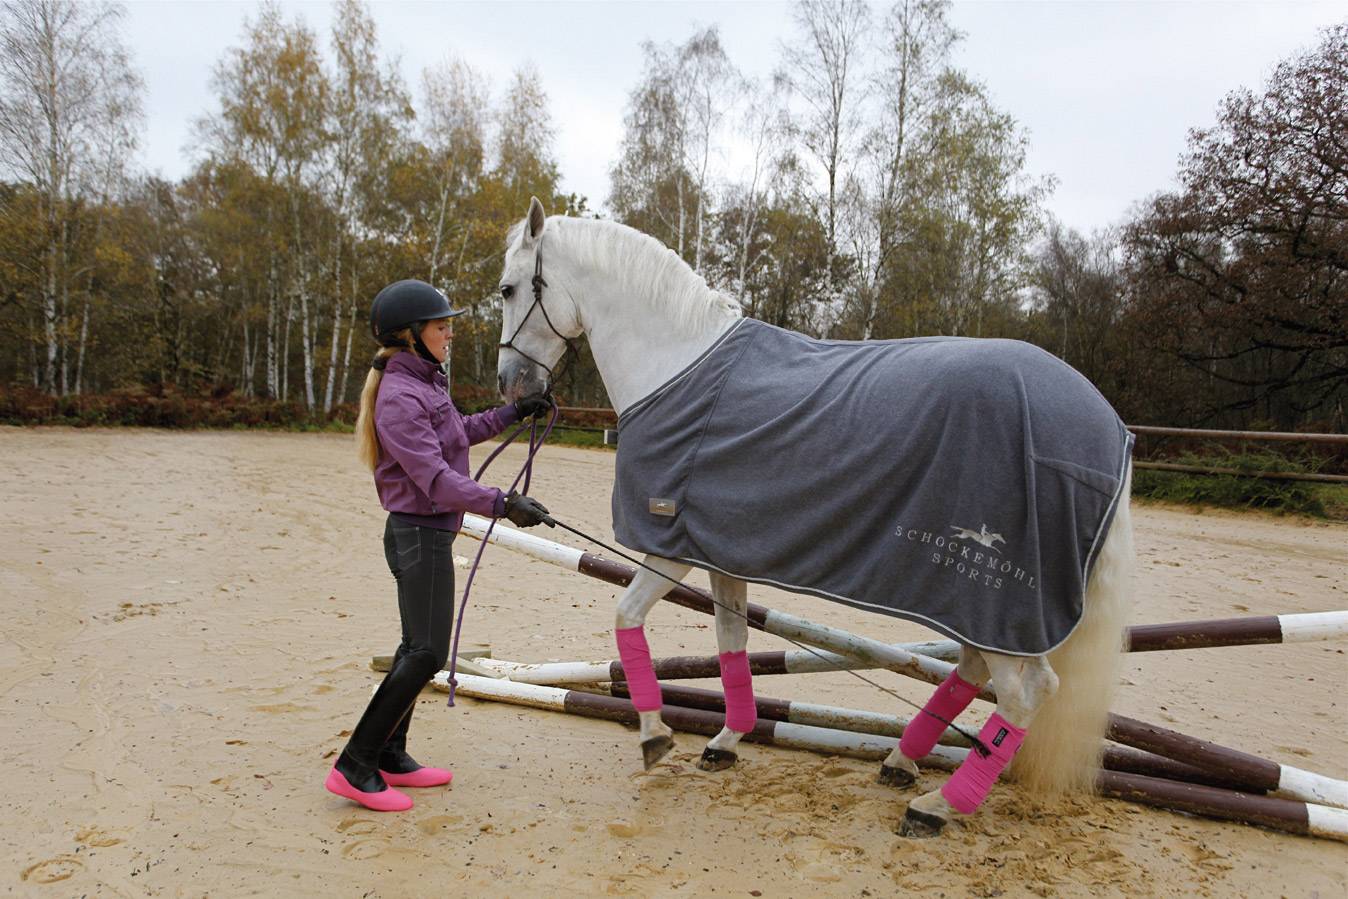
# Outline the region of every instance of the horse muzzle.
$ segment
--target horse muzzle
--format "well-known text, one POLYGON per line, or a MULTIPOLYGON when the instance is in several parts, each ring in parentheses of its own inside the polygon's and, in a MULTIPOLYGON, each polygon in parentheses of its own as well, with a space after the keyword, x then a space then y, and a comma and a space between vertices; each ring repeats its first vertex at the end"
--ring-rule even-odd
POLYGON ((506 362, 504 360, 498 370, 498 388, 503 399, 507 402, 513 402, 522 398, 543 395, 548 387, 548 380, 545 372, 536 364, 520 358, 506 362))

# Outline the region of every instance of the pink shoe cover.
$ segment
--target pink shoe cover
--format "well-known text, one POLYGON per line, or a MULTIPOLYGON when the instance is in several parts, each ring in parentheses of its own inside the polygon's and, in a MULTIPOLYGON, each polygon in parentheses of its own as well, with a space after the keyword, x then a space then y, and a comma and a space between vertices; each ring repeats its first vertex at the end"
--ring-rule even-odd
POLYGON ((989 755, 985 757, 972 750, 940 791, 955 810, 963 814, 972 814, 987 796, 991 788, 1023 742, 1026 731, 1011 724, 999 714, 993 713, 980 732, 979 739, 989 750, 989 755))
POLYGON ((409 809, 414 805, 412 799, 405 794, 391 788, 378 792, 367 793, 354 788, 345 777, 334 767, 330 772, 325 782, 325 788, 332 793, 354 801, 367 808, 377 811, 401 811, 409 809))
POLYGON ((412 772, 402 773, 389 772, 381 769, 380 774, 389 786, 420 788, 440 786, 450 783, 453 777, 452 772, 446 769, 424 766, 412 772))
POLYGON ((899 744, 900 751, 907 758, 914 761, 922 759, 931 752, 948 726, 946 722, 953 722, 958 715, 965 710, 980 691, 979 687, 965 681, 953 670, 930 698, 919 715, 915 716, 905 728, 899 744))

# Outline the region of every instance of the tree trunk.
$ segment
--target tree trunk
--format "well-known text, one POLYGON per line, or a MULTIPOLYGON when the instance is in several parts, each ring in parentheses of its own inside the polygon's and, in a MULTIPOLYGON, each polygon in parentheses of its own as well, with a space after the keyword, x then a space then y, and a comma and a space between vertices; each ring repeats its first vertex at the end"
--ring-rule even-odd
POLYGON ((83 304, 74 387, 74 393, 79 396, 82 391, 85 355, 86 351, 89 326, 90 306, 87 296, 83 304))
POLYGON ((278 366, 277 339, 279 325, 278 316, 277 278, 275 257, 273 252, 269 267, 268 284, 268 299, 265 349, 266 385, 268 397, 272 399, 280 398, 280 382, 278 366))
POLYGON ((352 274, 351 280, 352 286, 350 309, 350 323, 347 330, 340 382, 339 398, 341 402, 346 402, 349 374, 353 335, 356 329, 358 303, 357 299, 359 291, 358 266, 358 259, 353 245, 352 274))
POLYGON ((292 220, 298 269, 298 289, 300 304, 302 351, 302 371, 306 409, 312 413, 316 402, 314 386, 314 350, 316 327, 310 312, 308 298, 307 258, 303 246, 296 188, 292 188, 292 220))
POLYGON ((333 405, 337 363, 337 358, 342 319, 341 288, 341 237, 340 232, 335 240, 334 267, 335 272, 333 301, 332 332, 323 407, 324 414, 330 413, 333 405))
POLYGON ((295 296, 293 290, 288 293, 287 305, 285 313, 283 333, 280 348, 280 393, 279 400, 288 401, 289 347, 290 332, 294 317, 295 296))

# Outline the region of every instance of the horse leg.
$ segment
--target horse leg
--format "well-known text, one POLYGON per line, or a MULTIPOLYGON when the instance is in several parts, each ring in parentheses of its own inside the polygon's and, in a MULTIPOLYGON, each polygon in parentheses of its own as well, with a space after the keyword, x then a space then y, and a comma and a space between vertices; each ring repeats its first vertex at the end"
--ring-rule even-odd
POLYGON ((970 703, 991 675, 981 652, 968 646, 961 646, 960 660, 956 669, 937 689, 918 715, 913 718, 904 730, 901 741, 884 761, 877 779, 879 783, 904 788, 914 784, 918 774, 917 762, 931 752, 948 726, 970 703))
POLYGON ((644 634, 644 620, 649 611, 671 588, 670 580, 679 581, 687 574, 691 566, 648 555, 643 563, 664 576, 639 568, 616 609, 615 634, 618 648, 633 705, 639 714, 642 751, 645 769, 649 770, 673 748, 672 731, 661 719, 660 711, 662 703, 659 685, 652 665, 650 652, 644 634))
POLYGON ((726 705, 725 726, 705 747, 698 765, 701 770, 714 771, 729 768, 737 759, 737 746, 742 737, 754 728, 757 716, 746 649, 748 636, 747 607, 747 588, 744 581, 713 572, 710 576, 713 595, 716 601, 715 618, 721 675, 726 705))
POLYGON ((979 739, 989 752, 985 757, 973 750, 942 788, 919 796, 909 804, 899 833, 904 836, 931 836, 937 834, 952 818, 955 812, 973 814, 1019 747, 1036 711, 1058 688, 1058 678, 1044 656, 1014 657, 984 651, 983 655, 998 697, 997 710, 980 731, 979 739))

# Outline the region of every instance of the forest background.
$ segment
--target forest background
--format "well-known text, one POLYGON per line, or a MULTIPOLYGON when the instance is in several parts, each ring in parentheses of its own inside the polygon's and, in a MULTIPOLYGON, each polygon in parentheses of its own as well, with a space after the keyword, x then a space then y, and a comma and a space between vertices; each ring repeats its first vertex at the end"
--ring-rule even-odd
MULTIPOLYGON (((1232 86, 1210 127, 1193 129, 1177 165, 1176 188, 1151 195, 1120 226, 1083 235, 1053 219, 1044 206, 1055 182, 1026 173, 1027 134, 951 56, 960 39, 941 0, 901 0, 888 7, 814 0, 794 6, 794 34, 773 77, 745 78, 711 26, 674 41, 644 44, 645 68, 628 93, 624 133, 604 199, 562 193, 547 86, 532 67, 517 69, 498 93, 486 75, 454 56, 422 72, 414 92, 382 50, 371 10, 356 0, 337 2, 330 34, 264 5, 213 70, 215 105, 194 123, 194 169, 172 182, 136 169, 144 87, 122 38, 119 4, 16 0, 0 8, 0 418, 21 421, 73 413, 85 421, 133 419, 172 424, 348 421, 373 348, 364 320, 377 288, 406 276, 431 281, 468 313, 457 321, 452 367, 456 400, 469 409, 493 403, 500 305, 496 289, 506 231, 536 194, 551 214, 606 215, 656 236, 752 317, 823 337, 866 340, 938 334, 1026 339, 1060 356, 1092 380, 1131 424, 1344 432, 1348 383, 1348 23, 1326 29, 1255 88, 1232 86), (747 151, 750 165, 732 172, 724 163, 729 143, 747 151)), ((585 359, 559 393, 572 406, 608 405, 594 367, 585 359)))

